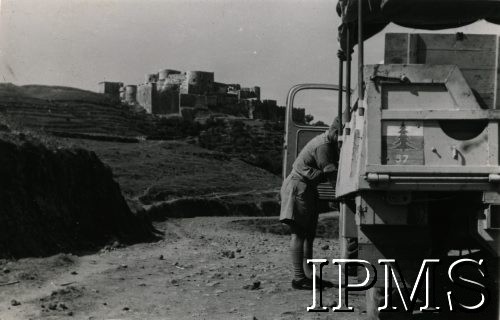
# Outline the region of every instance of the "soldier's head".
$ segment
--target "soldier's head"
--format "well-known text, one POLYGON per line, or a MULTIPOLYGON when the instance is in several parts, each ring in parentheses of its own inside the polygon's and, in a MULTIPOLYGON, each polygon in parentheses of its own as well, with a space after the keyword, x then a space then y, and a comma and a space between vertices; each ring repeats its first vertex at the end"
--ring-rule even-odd
POLYGON ((328 136, 330 141, 336 143, 338 139, 339 127, 340 125, 337 117, 336 117, 333 122, 330 126, 328 132, 328 136))

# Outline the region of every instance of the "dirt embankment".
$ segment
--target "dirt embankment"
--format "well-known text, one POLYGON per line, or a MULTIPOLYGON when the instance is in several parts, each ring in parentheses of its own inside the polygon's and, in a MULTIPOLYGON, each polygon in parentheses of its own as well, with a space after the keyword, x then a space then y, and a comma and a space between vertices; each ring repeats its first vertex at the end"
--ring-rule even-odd
POLYGON ((100 161, 94 152, 78 149, 49 148, 37 141, 23 135, 1 134, 0 141, 0 257, 38 256, 73 250, 92 249, 111 241, 134 242, 152 238, 152 228, 146 220, 132 214, 121 194, 119 186, 113 179, 111 170, 100 161))

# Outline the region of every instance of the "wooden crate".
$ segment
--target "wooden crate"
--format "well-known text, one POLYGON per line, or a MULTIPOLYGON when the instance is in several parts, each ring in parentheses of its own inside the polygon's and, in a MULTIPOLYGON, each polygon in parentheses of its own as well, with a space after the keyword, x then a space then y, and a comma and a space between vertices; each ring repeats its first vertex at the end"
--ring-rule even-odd
POLYGON ((483 108, 500 109, 500 89, 498 82, 500 75, 499 51, 500 45, 499 36, 495 35, 465 34, 442 34, 422 33, 418 34, 396 33, 387 33, 385 40, 385 49, 384 64, 426 64, 435 65, 452 64, 458 66, 470 86, 476 94, 478 101, 483 108))

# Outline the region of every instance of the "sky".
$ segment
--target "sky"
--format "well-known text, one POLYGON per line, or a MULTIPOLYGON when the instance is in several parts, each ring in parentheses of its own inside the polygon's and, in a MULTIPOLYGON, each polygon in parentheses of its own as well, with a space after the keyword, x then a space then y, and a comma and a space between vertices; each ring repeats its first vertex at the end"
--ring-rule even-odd
MULTIPOLYGON (((119 81, 129 84, 143 83, 145 75, 167 68, 183 71, 198 70, 215 72, 215 81, 227 83, 239 83, 244 86, 261 86, 262 99, 277 99, 279 104, 284 104, 288 89, 295 84, 308 82, 337 83, 338 71, 336 31, 339 21, 335 10, 336 0, 113 0, 0 0, 0 82, 11 82, 18 85, 31 84, 63 85, 96 91, 99 81, 119 81)), ((383 38, 385 32, 413 32, 418 31, 392 25, 365 43, 366 63, 379 63, 383 58, 383 38)), ((441 32, 491 33, 500 34, 500 26, 480 22, 464 28, 446 30, 441 32)))

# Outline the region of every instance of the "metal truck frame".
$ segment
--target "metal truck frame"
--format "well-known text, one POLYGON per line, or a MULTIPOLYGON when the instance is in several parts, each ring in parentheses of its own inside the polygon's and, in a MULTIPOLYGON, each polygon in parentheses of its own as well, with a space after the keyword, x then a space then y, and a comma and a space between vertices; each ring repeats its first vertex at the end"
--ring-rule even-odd
MULTIPOLYGON (((439 64, 439 57, 428 57, 430 61, 418 62, 418 52, 411 50, 416 35, 396 35, 391 39, 406 38, 405 47, 397 46, 401 56, 399 64, 363 65, 363 1, 358 1, 358 89, 357 103, 351 106, 350 51, 339 61, 339 86, 312 84, 299 85, 291 89, 287 101, 286 133, 285 137, 284 176, 289 172, 292 163, 301 148, 314 136, 325 130, 324 127, 299 126, 292 122, 293 97, 299 90, 314 89, 338 90, 343 87, 345 61, 346 69, 345 109, 343 111, 343 94, 339 94, 338 115, 343 129, 340 138, 341 149, 335 196, 340 205, 340 225, 341 251, 347 254, 346 239, 355 238, 358 242, 358 257, 374 265, 381 259, 394 259, 408 281, 403 284, 411 288, 423 260, 433 258, 443 261, 446 267, 458 259, 484 260, 488 271, 488 276, 469 270, 469 279, 487 287, 493 301, 478 316, 482 319, 498 319, 498 265, 500 253, 500 153, 499 149, 500 97, 498 93, 500 40, 498 36, 438 35, 440 41, 447 39, 453 42, 448 63, 439 64), (486 80, 479 75, 463 74, 459 59, 482 59, 482 45, 493 48, 489 59, 493 76, 486 80), (492 101, 486 101, 477 89, 483 85, 481 81, 492 87, 492 101)), ((380 276, 366 295, 368 319, 381 319, 380 307, 388 296, 384 292, 384 278, 380 276)), ((439 304, 446 300, 445 290, 450 286, 445 270, 437 268, 436 278, 442 289, 436 294, 439 304)), ((465 290, 457 300, 470 305, 479 298, 477 292, 465 290)), ((321 192, 323 199, 334 200, 331 192, 321 192)), ((384 268, 378 264, 377 273, 383 276, 384 268)), ((397 314, 401 317, 411 315, 407 312, 397 314)))

